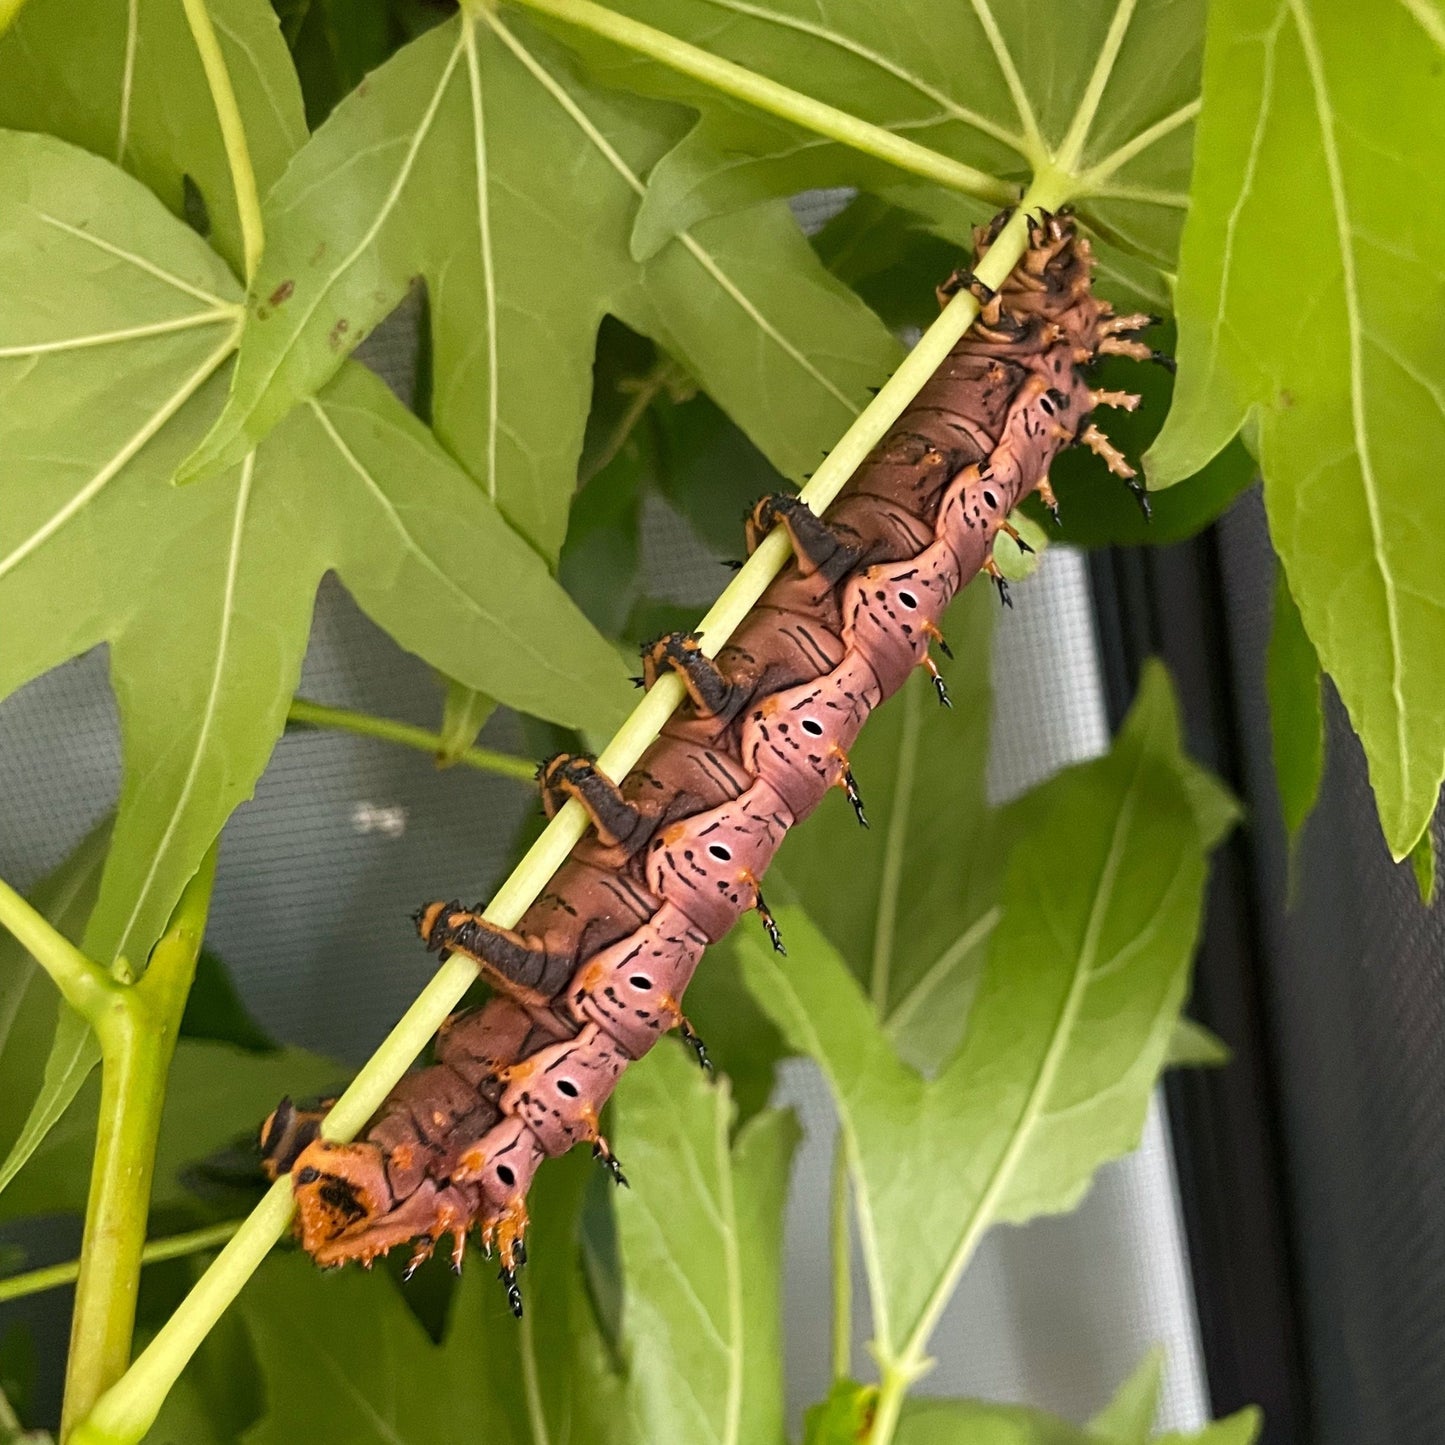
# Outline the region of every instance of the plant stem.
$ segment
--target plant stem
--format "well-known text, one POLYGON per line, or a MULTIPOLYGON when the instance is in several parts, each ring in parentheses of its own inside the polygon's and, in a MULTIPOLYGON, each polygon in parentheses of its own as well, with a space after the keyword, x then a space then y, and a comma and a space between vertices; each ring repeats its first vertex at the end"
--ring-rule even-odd
MULTIPOLYGON (((148 1242, 141 1251, 141 1264, 147 1265, 182 1257, 220 1245, 233 1236, 242 1221, 234 1220, 148 1242)), ((0 1304, 71 1284, 79 1278, 81 1261, 76 1259, 0 1279, 0 1304)))
MULTIPOLYGON (((279 1179, 124 1377, 101 1398, 90 1418, 75 1430, 71 1445, 134 1445, 152 1424, 165 1396, 206 1334, 287 1227, 293 1211, 289 1179, 279 1179)), ((822 513, 976 319, 979 306, 968 291, 954 297, 893 375, 818 468, 800 496, 811 508, 822 513)), ((348 1140, 365 1124, 476 978, 476 967, 457 954, 446 961, 328 1114, 321 1131, 329 1139, 348 1140)), ((483 916, 502 927, 514 927, 587 829, 587 816, 579 804, 570 800, 554 817, 495 896, 483 916)), ((700 623, 703 653, 715 656, 790 556, 786 534, 779 528, 766 537, 700 623)), ((597 761, 603 773, 619 778, 632 769, 682 699, 684 685, 674 673, 659 680, 645 695, 597 761)), ((1070 197, 1070 179, 1049 169, 1038 177, 975 271, 986 286, 1000 287, 1026 250, 1029 209, 1056 209, 1070 197)))
POLYGON ((86 1415, 102 1392, 123 1375, 129 1362, 152 1176, 168 1071, 201 944, 213 886, 218 846, 214 842, 187 886, 140 982, 113 990, 106 1007, 90 1018, 102 1050, 101 1102, 71 1332, 61 1438, 86 1415))
MULTIPOLYGON (((342 730, 410 747, 436 756, 442 748, 442 737, 420 727, 359 712, 327 706, 296 697, 288 709, 288 721, 303 727, 342 730)), ((460 753, 455 761, 474 768, 531 783, 536 779, 536 764, 532 761, 482 747, 471 747, 460 753)))
POLYGON ((832 1285, 832 1375, 834 1381, 846 1378, 851 1374, 852 1335, 851 1238, 848 1209, 848 1174, 846 1146, 841 1127, 835 1139, 831 1194, 830 1233, 832 1285))
POLYGON ((93 1022, 121 986, 109 973, 82 953, 26 900, 0 879, 0 925, 7 929, 48 973, 66 1002, 86 1019, 93 1022))
POLYGON ((245 281, 249 284, 255 275, 264 244, 264 235, 259 194, 242 118, 223 52, 204 0, 181 0, 201 60, 216 112, 231 175, 242 235, 245 281))
POLYGON ((527 7, 584 30, 657 61, 708 86, 783 119, 924 178, 995 205, 1010 205, 1017 199, 1018 187, 769 79, 663 32, 587 0, 521 0, 527 7))

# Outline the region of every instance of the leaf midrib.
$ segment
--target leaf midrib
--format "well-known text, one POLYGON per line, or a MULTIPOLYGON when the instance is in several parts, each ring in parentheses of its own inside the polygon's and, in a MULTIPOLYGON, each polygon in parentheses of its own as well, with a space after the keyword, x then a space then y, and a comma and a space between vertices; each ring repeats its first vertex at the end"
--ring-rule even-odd
POLYGON ((1411 763, 1407 725, 1408 713, 1404 690, 1404 659, 1396 581, 1386 550, 1384 526, 1372 457, 1365 403, 1363 365, 1363 329, 1352 227, 1327 78, 1318 41, 1304 0, 1288 0, 1310 78, 1320 132, 1342 267, 1342 279, 1348 339, 1352 431, 1370 527, 1372 553, 1383 586, 1390 648, 1391 686, 1400 777, 1400 794, 1408 806, 1411 785, 1411 763))

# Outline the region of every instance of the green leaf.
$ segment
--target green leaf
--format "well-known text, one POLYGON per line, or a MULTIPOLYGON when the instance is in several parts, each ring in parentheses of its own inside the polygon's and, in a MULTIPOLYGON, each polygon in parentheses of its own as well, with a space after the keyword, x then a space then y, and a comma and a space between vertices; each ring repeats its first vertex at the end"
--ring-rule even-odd
POLYGON ((475 744, 481 729, 496 707, 495 701, 487 695, 448 679, 439 734, 440 742, 437 757, 438 766, 452 766, 464 752, 475 744))
POLYGON ((1406 856, 1433 814, 1445 768, 1445 581, 1432 540, 1445 536, 1445 492, 1420 483, 1420 462, 1445 450, 1445 359, 1433 304, 1445 277, 1445 192, 1437 178, 1438 138, 1445 126, 1440 29, 1420 6, 1389 5, 1372 12, 1366 65, 1356 13, 1306 0, 1229 0, 1211 7, 1198 158, 1177 288, 1180 382, 1175 407, 1147 460, 1152 487, 1195 473, 1245 424, 1263 471, 1270 529, 1303 623, 1363 742, 1386 840, 1396 860, 1406 856))
POLYGON ((555 45, 520 21, 478 6, 406 46, 342 104, 298 156, 266 204, 267 249, 248 312, 240 361, 225 414, 186 469, 193 476, 236 462, 294 406, 334 375, 343 355, 393 307, 416 275, 425 277, 431 297, 435 370, 432 418, 440 438, 508 517, 549 559, 561 544, 582 436, 595 335, 607 311, 654 339, 686 366, 786 474, 797 476, 853 420, 866 391, 897 363, 899 348, 860 302, 823 271, 782 205, 679 238, 644 267, 628 258, 626 240, 648 172, 686 123, 676 112, 589 88, 575 78, 555 45))
POLYGON ((957 661, 943 662, 954 707, 941 709, 923 676, 911 681, 900 697, 874 715, 849 756, 871 827, 860 829, 842 792, 826 800, 808 827, 789 837, 780 856, 780 871, 805 908, 866 988, 895 1046, 916 1066, 932 1069, 957 1044, 993 929, 1004 860, 994 838, 984 787, 991 699, 988 659, 997 603, 991 585, 966 588, 944 622, 957 661))
POLYGON ((626 1391, 636 1430, 627 1445, 673 1445, 677 1442, 769 1442, 783 1439, 781 1300, 782 1214, 791 1155, 799 1134, 791 1113, 776 1111, 756 1116, 728 1143, 734 1111, 726 1081, 711 1082, 680 1049, 668 1044, 625 1073, 616 1093, 616 1145, 632 1186, 615 1200, 623 1268, 625 1348, 630 1367, 626 1391))
POLYGON ((1122 1384, 1109 1404, 1089 1422, 1088 1433, 1112 1445, 1145 1445, 1151 1437, 1160 1402, 1165 1353, 1162 1346, 1155 1346, 1145 1356, 1133 1374, 1122 1384))
MULTIPOLYGON (((1099 101, 1079 161, 1081 169, 1107 164, 1127 145, 1132 151, 1092 192, 1085 214, 1097 227, 1167 271, 1175 254, 1189 175, 1192 104, 1197 97, 1204 8, 1202 1, 1145 0, 1125 11, 1127 30, 1097 98, 1089 84, 1117 12, 1114 0, 1071 5, 1068 27, 1056 26, 1032 6, 960 6, 948 0, 898 0, 883 8, 862 0, 835 0, 822 11, 805 0, 768 0, 718 9, 710 0, 624 0, 612 7, 809 96, 996 177, 1018 182, 1061 146, 1077 117, 1099 101)), ((701 111, 698 125, 653 171, 634 237, 634 254, 649 256, 672 235, 702 219, 812 187, 850 184, 916 210, 933 211, 948 202, 952 238, 960 243, 979 208, 854 151, 559 23, 600 80, 688 103, 701 111)))
POLYGON ((143 960, 181 890, 231 810, 249 795, 281 731, 306 644, 316 585, 335 569, 360 606, 401 644, 460 682, 564 725, 613 726, 631 701, 619 661, 491 504, 376 378, 352 365, 229 476, 180 492, 169 484, 176 463, 215 414, 236 286, 217 257, 134 182, 104 163, 43 136, 0 135, 0 218, 14 242, 0 258, 0 429, 12 502, 0 510, 0 697, 65 659, 108 640, 127 765, 111 853, 84 947, 94 958, 143 960))
POLYGON ((1044 787, 1009 860, 1001 910, 961 1046, 933 1081, 925 1081, 900 1060, 846 967, 802 914, 784 909, 781 921, 791 954, 781 969, 754 940, 744 962, 749 986, 796 1047, 819 1060, 838 1104, 849 1158, 880 1358, 916 1362, 964 1264, 989 1226, 1069 1209, 1081 1197, 1098 1165, 1135 1145, 1183 996, 1201 909, 1208 849, 1220 836, 1225 813, 1180 749, 1176 707, 1163 671, 1153 666, 1111 755, 1065 773, 1044 787))
POLYGON ((1276 568, 1272 627, 1266 660, 1266 685, 1270 711, 1271 735, 1277 787, 1288 838, 1292 845, 1317 799, 1324 768, 1325 730, 1320 663, 1292 597, 1282 568, 1276 568))
POLYGON ((1233 1052, 1216 1034, 1202 1025, 1186 1017, 1179 1017, 1171 1035, 1165 1059, 1165 1067, 1187 1067, 1191 1066, 1212 1067, 1222 1066, 1230 1062, 1233 1052))
POLYGON ((1409 862, 1423 906, 1429 909, 1433 904, 1436 890, 1437 872, 1436 851, 1432 834, 1427 828, 1408 856, 1409 862))
MULTIPOLYGON (((209 219, 212 242, 239 273, 242 252, 239 219, 216 108, 182 6, 169 0, 30 0, 0 42, 0 127, 47 132, 115 162, 140 179, 177 217, 185 214, 185 177, 196 187, 209 219)), ((263 195, 307 136, 300 89, 271 7, 265 0, 207 0, 239 109, 259 189, 263 195)))
MULTIPOLYGON (((1258 1411, 1251 1408, 1192 1433, 1153 1436, 1146 1423, 1142 1432, 1116 1433, 1100 1432, 1098 1420, 1086 1431, 1035 1409, 973 1401, 942 1400, 916 1400, 905 1405, 896 1439, 899 1445, 1095 1445, 1101 1441, 1116 1445, 1190 1445, 1251 1445, 1262 1426, 1258 1411)), ((1139 1382, 1138 1375, 1124 1386, 1121 1395, 1139 1382)))
POLYGON ((975 1401, 918 1399, 905 1405, 896 1438, 898 1445, 1089 1445, 1090 1437, 1075 1426, 1034 1409, 975 1401))
POLYGON ((249 1284, 240 1301, 266 1385, 269 1412, 242 1437, 246 1445, 292 1445, 302 1431, 316 1445, 459 1445, 466 1441, 519 1441, 495 1392, 498 1362, 488 1359, 479 1325, 494 1288, 481 1267, 464 1271, 453 1305, 445 1342, 435 1346, 407 1309, 391 1279, 349 1268, 324 1279, 304 1255, 272 1257, 249 1284))
MULTIPOLYGON (((152 1209, 180 1202, 188 1198, 182 1176, 186 1169, 240 1137, 255 1138, 262 1121, 285 1092, 300 1097, 333 1088, 344 1071, 335 1063, 293 1048, 262 1056, 222 1044, 180 1040, 170 1072, 158 1146, 152 1209)), ((84 1211, 99 1094, 98 1080, 89 1079, 71 1107, 40 1143, 0 1200, 0 1219, 51 1212, 84 1211)))
MULTIPOLYGON (((6 1151, 0 1167, 0 1191, 4 1190, 65 1111, 99 1059, 99 1049, 87 1024, 59 998, 47 974, 10 934, 0 934, 0 1150, 6 1151)), ((32 891, 31 902, 59 930, 72 940, 80 936, 95 901, 111 832, 108 819, 92 831, 71 856, 32 891)))
POLYGON ((1154 1445, 1254 1445, 1263 1427, 1263 1420, 1258 1408, 1250 1407, 1195 1432, 1173 1432, 1158 1437, 1154 1445))

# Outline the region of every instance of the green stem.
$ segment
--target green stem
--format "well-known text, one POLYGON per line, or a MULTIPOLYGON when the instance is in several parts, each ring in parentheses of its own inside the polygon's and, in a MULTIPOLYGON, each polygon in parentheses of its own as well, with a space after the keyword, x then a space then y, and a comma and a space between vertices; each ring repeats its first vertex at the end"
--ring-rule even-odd
POLYGON ((848 1174, 846 1144, 840 1127, 835 1142, 832 1182, 830 1225, 832 1289, 832 1374, 834 1382, 851 1375, 852 1311, 851 1241, 848 1208, 848 1174))
POLYGON ((27 901, 0 879, 0 925, 7 929, 48 973, 66 1002, 93 1025, 121 986, 109 973, 82 953, 27 901))
POLYGON ((527 7, 594 34, 657 61, 712 88, 797 125, 924 178, 995 205, 1011 205, 1018 197, 1017 187, 769 79, 654 28, 587 0, 520 0, 527 7))
POLYGON ((217 116, 233 184, 242 235, 245 280, 249 284, 255 275, 264 244, 264 236, 259 193, 240 110, 220 43, 204 0, 181 0, 203 67, 217 116))
MULTIPOLYGON (((72 1437, 72 1445, 135 1445, 153 1422, 166 1395, 203 1338, 290 1223, 293 1208, 289 1179, 279 1180, 121 1380, 107 1392, 72 1437)), ((966 290, 953 299, 820 466, 800 495, 814 510, 822 513, 939 366, 977 316, 978 304, 966 290)), ((349 1140, 366 1123, 477 977, 475 966, 457 954, 446 961, 328 1114, 322 1132, 330 1139, 349 1140)), ((503 927, 513 928, 586 831, 587 814, 571 800, 554 817, 495 896, 484 917, 503 927)), ((755 551, 699 625, 705 654, 713 656, 752 609, 790 554, 786 533, 776 529, 755 551)), ((632 769, 683 698, 682 680, 670 674, 651 687, 597 761, 603 772, 618 778, 632 769)), ((998 289, 1025 252, 1029 209, 1056 209, 1070 198, 1069 179, 1050 170, 1040 174, 975 271, 984 284, 998 289)))
POLYGON ((106 1008, 91 1017, 102 1051, 101 1101, 71 1332, 62 1423, 62 1440, 105 1390, 123 1375, 129 1363, 151 1185, 168 1071, 201 944, 213 886, 218 843, 213 843, 178 903, 169 927, 157 944, 144 977, 133 986, 113 989, 106 1008))
MULTIPOLYGON (((148 1242, 141 1251, 141 1264, 146 1265, 165 1261, 210 1249, 226 1242, 241 1225, 239 1219, 148 1242)), ((76 1259, 0 1279, 0 1304, 71 1284, 79 1278, 81 1261, 76 1259)))
MULTIPOLYGON (((417 749, 436 757, 442 748, 442 737, 423 728, 354 711, 327 706, 296 697, 288 709, 288 721, 303 727, 342 730, 417 749)), ((483 747, 472 747, 460 752, 456 761, 471 767, 530 783, 535 781, 536 763, 483 747)))
POLYGON ((866 1445, 890 1445, 899 1423, 902 1406, 912 1385, 922 1372, 921 1368, 911 1368, 901 1364, 885 1363, 883 1367, 871 1427, 866 1438, 866 1445))

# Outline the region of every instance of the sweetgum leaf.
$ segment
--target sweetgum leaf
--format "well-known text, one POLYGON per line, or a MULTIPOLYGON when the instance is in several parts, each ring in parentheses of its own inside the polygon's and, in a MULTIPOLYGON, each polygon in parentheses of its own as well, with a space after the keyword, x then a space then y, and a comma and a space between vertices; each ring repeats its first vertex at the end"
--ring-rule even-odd
POLYGON ((325 1279, 304 1255, 272 1256, 249 1284, 240 1302, 264 1378, 269 1410, 241 1439, 248 1445, 290 1445, 302 1435, 317 1445, 465 1445, 478 1440, 520 1441, 494 1383, 503 1375, 497 1360, 488 1359, 480 1323, 494 1289, 483 1266, 465 1270, 455 1295, 446 1339, 436 1346, 409 1312, 398 1290, 384 1274, 367 1275, 352 1267, 325 1279))
POLYGON ((1445 126, 1440 29, 1425 6, 1388 5, 1371 9, 1367 57, 1362 57, 1358 12, 1309 0, 1226 0, 1211 7, 1198 157, 1176 293, 1181 381, 1169 422, 1147 458, 1151 486, 1162 487, 1199 470, 1244 424, 1262 468, 1270 531, 1307 633, 1362 739, 1387 844, 1397 860, 1408 854, 1434 811, 1445 766, 1445 578, 1432 539, 1445 535, 1445 490, 1421 483, 1420 461, 1445 451, 1445 340, 1437 319, 1445 280, 1445 188, 1439 183, 1438 138, 1445 126))
POLYGON ((1098 1433, 1097 1425, 1086 1430, 1034 1409, 975 1401, 941 1400, 918 1400, 906 1403, 896 1438, 900 1445, 1102 1445, 1213 1445, 1253 1445, 1262 1424, 1258 1412, 1250 1408, 1205 1427, 1202 1431, 1155 1436, 1147 1428, 1141 1433, 1098 1433))
POLYGON ((1232 1052, 1227 1044, 1208 1028, 1186 1017, 1180 1016, 1171 1035, 1164 1062, 1167 1067, 1222 1066, 1230 1061, 1232 1052))
MULTIPOLYGON (((612 8, 947 156, 1019 185, 1040 160, 1058 149, 1090 95, 1090 80, 1120 8, 1111 0, 1073 4, 1064 27, 1036 4, 961 6, 949 0, 899 0, 882 7, 865 0, 833 0, 824 10, 807 0, 767 0, 747 4, 706 0, 624 0, 612 8)), ((917 209, 932 209, 939 189, 578 31, 557 25, 602 80, 688 103, 701 112, 697 127, 655 168, 634 235, 634 254, 650 256, 668 237, 704 218, 815 186, 852 185, 917 209)), ((1204 11, 1202 0, 1144 0, 1125 14, 1127 27, 1106 79, 1079 163, 1087 169, 1126 147, 1142 142, 1087 202, 1087 213, 1102 231, 1167 270, 1175 253, 1190 170, 1189 108, 1197 98, 1204 11), (1154 132, 1172 116, 1183 123, 1154 132)), ((953 240, 966 239, 966 225, 953 222, 953 240)))
MULTIPOLYGON (((4 1190, 64 1112, 99 1059, 99 1048, 88 1025, 59 996, 46 973, 9 933, 0 934, 0 1148, 6 1152, 0 1167, 0 1191, 4 1190)), ((71 856, 33 890, 30 901, 59 931, 72 940, 80 937, 95 901, 109 841, 109 819, 92 831, 71 856)))
POLYGON ((1100 1437, 1111 1445, 1138 1445, 1149 1440, 1160 1403, 1165 1353, 1161 1346, 1155 1346, 1145 1356, 1132 1375, 1123 1382, 1108 1405, 1088 1423, 1090 1435, 1100 1437))
POLYGON ((415 276, 425 277, 430 293, 435 370, 432 416, 438 435, 509 519, 550 559, 562 543, 584 425, 595 335, 606 312, 656 340, 691 371, 785 473, 798 476, 844 428, 899 357, 899 349, 872 315, 817 264, 786 208, 778 206, 681 237, 644 266, 631 261, 625 244, 647 173, 686 124, 678 112, 588 87, 574 75, 558 47, 519 19, 475 6, 403 48, 342 103, 296 158, 266 203, 267 250, 248 308, 240 360, 224 415, 185 470, 190 477, 235 463, 299 401, 325 384, 349 349, 394 306, 415 276))
MULTIPOLYGON (((186 177, 198 193, 209 221, 211 242, 239 273, 242 253, 239 218, 216 109, 182 6, 169 0, 30 0, 0 40, 0 127, 46 132, 111 160, 139 178, 177 217, 185 214, 186 177)), ((299 85, 273 10, 266 0, 207 0, 245 131, 248 149, 262 195, 275 181, 307 133, 299 85)))
POLYGON ((790 1112, 773 1111, 755 1116, 730 1144, 734 1111, 726 1081, 711 1082, 680 1048, 666 1043, 625 1074, 617 1089, 615 1144, 632 1186, 615 1199, 624 1283, 624 1353, 630 1365, 625 1390, 634 1428, 627 1445, 670 1445, 683 1440, 703 1445, 783 1439, 781 1300, 782 1209, 797 1126, 790 1112))
POLYGON ((781 969, 754 943, 744 961, 749 986, 795 1046, 820 1061, 839 1108, 855 1191, 879 1348, 885 1358, 920 1353, 954 1278, 989 1226, 1069 1209, 1081 1197, 1098 1165, 1135 1145, 1183 996, 1202 904, 1207 852, 1234 816, 1218 786, 1205 780, 1180 750, 1176 707, 1163 670, 1151 668, 1111 755, 1062 774, 1039 791, 1009 862, 996 926, 960 1047, 933 1081, 925 1081, 900 1059, 844 963, 801 913, 786 909, 781 921, 791 954, 781 969))
POLYGON ((622 668, 526 544, 381 382, 354 365, 291 417, 273 442, 209 485, 178 491, 170 484, 176 463, 215 415, 232 334, 235 285, 219 258, 135 182, 104 162, 44 136, 0 134, 0 218, 14 242, 0 257, 0 439, 8 462, 0 520, 0 697, 63 660, 108 640, 127 765, 111 851, 84 947, 95 958, 144 960, 181 890, 232 808, 249 795, 283 726, 305 648, 316 585, 334 568, 363 609, 395 638, 451 677, 513 706, 566 725, 612 726, 630 702, 622 668))

